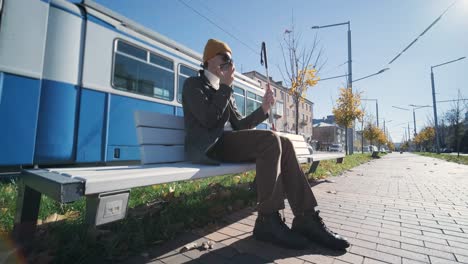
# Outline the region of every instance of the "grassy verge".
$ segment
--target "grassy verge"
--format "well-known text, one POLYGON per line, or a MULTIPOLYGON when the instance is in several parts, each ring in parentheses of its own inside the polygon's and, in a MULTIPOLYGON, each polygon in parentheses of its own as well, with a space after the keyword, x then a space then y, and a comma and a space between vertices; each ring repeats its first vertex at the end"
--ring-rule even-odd
MULTIPOLYGON (((156 245, 172 238, 181 232, 219 221, 222 217, 229 213, 246 207, 255 205, 255 193, 249 188, 255 176, 255 172, 247 172, 242 174, 214 177, 206 179, 165 184, 133 189, 130 195, 128 217, 124 220, 106 225, 96 229, 88 227, 84 222, 85 203, 84 199, 72 204, 60 204, 46 197, 42 198, 40 211, 38 231, 32 245, 32 251, 29 255, 28 262, 40 262, 47 261, 74 263, 86 263, 98 261, 110 261, 119 260, 139 253, 146 248, 156 245)), ((17 182, 0 183, 0 239, 9 235, 13 226, 17 188, 17 182)), ((307 176, 312 179, 320 179, 339 174, 344 171, 370 160, 370 154, 355 154, 345 158, 343 164, 338 164, 334 161, 321 161, 316 173, 307 176)))
POLYGON ((455 162, 455 163, 468 165, 468 156, 464 156, 460 155, 458 158, 457 155, 445 154, 442 153, 440 154, 425 152, 417 152, 415 153, 423 156, 436 158, 445 160, 451 162, 455 162))

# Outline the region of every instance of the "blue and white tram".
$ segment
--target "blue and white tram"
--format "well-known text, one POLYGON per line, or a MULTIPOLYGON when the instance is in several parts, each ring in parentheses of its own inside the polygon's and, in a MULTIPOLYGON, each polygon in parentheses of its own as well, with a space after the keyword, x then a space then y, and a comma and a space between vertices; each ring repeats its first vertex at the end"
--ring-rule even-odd
MULTIPOLYGON (((142 110, 178 115, 182 115, 181 100, 181 89, 185 78, 197 74, 201 60, 201 55, 173 41, 95 3, 87 0, 77 4, 61 0, 0 0, 0 168, 19 166, 95 163, 108 163, 118 161, 136 161, 140 160, 132 112, 142 110)), ((234 85, 236 101, 244 115, 260 106, 263 92, 254 81, 238 73, 234 85)), ((269 127, 265 122, 262 127, 269 127)))

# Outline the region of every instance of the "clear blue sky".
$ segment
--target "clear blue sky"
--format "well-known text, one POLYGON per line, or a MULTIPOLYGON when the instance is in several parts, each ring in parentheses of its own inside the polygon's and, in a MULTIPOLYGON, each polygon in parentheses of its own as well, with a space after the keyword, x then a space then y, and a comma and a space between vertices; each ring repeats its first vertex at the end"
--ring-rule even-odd
MULTIPOLYGON (((270 75, 276 80, 283 80, 277 66, 283 64, 280 45, 285 29, 291 29, 291 18, 294 13, 295 31, 300 34, 303 45, 310 45, 315 33, 310 27, 314 25, 323 25, 351 21, 352 36, 353 79, 368 75, 388 66, 387 63, 434 21, 454 0, 411 0, 405 1, 383 0, 340 0, 246 1, 183 0, 189 5, 259 52, 261 41, 265 41, 268 49, 270 75)), ((387 127, 393 140, 398 143, 404 135, 403 127, 413 126, 412 112, 395 109, 393 105, 410 109, 409 104, 432 105, 430 66, 468 55, 468 0, 459 0, 430 31, 423 36, 397 60, 390 65, 390 70, 380 75, 354 83, 353 89, 363 92, 362 98, 378 99, 380 126, 387 120, 387 127)), ((264 73, 257 54, 209 22, 179 1, 126 0, 95 0, 99 3, 200 53, 209 37, 225 41, 231 46, 237 69, 245 72, 255 70, 264 73)), ((341 26, 318 30, 318 37, 327 62, 321 73, 322 78, 347 74, 347 46, 347 26, 341 26)), ((464 98, 468 98, 468 58, 461 61, 434 69, 437 101, 455 99, 459 88, 464 98)), ((314 102, 314 118, 320 118, 331 114, 333 106, 338 96, 338 88, 345 85, 347 79, 342 78, 322 82, 308 91, 308 99, 314 102)), ((415 111, 418 131, 433 118, 432 108, 423 108, 415 111)), ((363 102, 366 111, 375 117, 375 102, 363 102)), ((451 103, 439 103, 438 110, 439 116, 451 107, 451 103)))

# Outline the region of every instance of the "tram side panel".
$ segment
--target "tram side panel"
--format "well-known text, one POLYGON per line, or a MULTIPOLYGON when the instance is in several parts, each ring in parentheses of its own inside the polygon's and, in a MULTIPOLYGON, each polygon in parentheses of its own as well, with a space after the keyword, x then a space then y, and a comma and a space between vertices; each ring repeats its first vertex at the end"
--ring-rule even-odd
POLYGON ((41 165, 48 164, 69 164, 74 163, 74 143, 76 135, 78 106, 80 91, 79 81, 81 65, 81 55, 83 51, 82 42, 85 28, 82 11, 76 5, 63 1, 53 1, 50 6, 44 62, 44 66, 40 102, 34 162, 41 165))
POLYGON ((43 1, 27 0, 4 0, 1 11, 0 28, 0 123, 2 127, 0 131, 0 167, 7 166, 29 165, 33 164, 35 142, 42 74, 43 69, 45 44, 48 20, 49 5, 43 1))

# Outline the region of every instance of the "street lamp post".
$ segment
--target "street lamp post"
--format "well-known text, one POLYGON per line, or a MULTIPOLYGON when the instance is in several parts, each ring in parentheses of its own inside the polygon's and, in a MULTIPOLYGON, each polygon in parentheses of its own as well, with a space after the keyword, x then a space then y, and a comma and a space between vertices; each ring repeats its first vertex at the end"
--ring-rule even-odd
MULTIPOLYGON (((311 29, 317 29, 330 27, 346 25, 348 26, 347 36, 348 44, 348 88, 351 88, 351 92, 352 90, 352 64, 351 43, 351 38, 350 21, 340 23, 321 26, 312 26, 311 29)), ((353 145, 354 136, 353 129, 351 128, 345 128, 348 129, 348 153, 353 154, 353 145)))
POLYGON ((433 107, 429 105, 421 106, 416 105, 412 104, 408 105, 412 107, 413 107, 413 118, 414 132, 414 136, 418 135, 417 134, 416 125, 415 110, 422 108, 429 107, 433 107))
POLYGON ((466 58, 467 57, 463 57, 443 63, 433 66, 431 66, 431 78, 432 94, 433 104, 434 118, 435 128, 436 146, 437 154, 440 154, 440 142, 438 129, 437 110, 436 105, 435 86, 433 69, 444 65, 458 61, 466 58))
POLYGON ((387 138, 386 127, 386 122, 389 123, 393 121, 394 120, 385 120, 384 118, 383 127, 384 134, 387 138))

